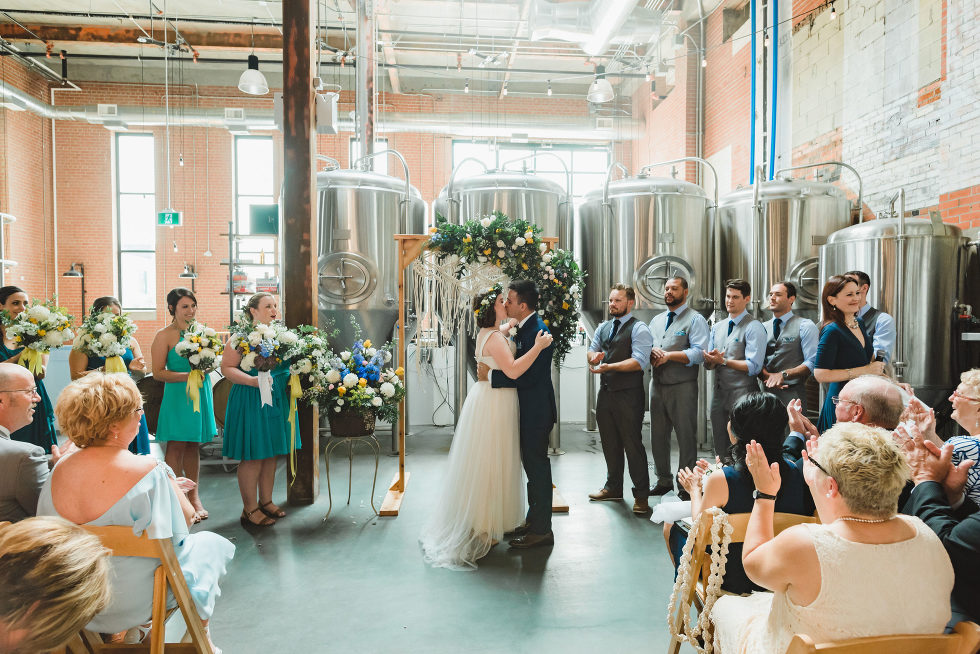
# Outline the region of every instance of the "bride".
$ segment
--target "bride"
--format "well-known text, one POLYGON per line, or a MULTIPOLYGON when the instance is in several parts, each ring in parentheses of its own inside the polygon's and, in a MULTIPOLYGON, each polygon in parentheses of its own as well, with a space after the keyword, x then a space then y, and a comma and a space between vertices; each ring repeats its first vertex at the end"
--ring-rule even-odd
MULTIPOLYGON (((436 567, 459 569, 476 568, 476 561, 484 556, 503 536, 523 523, 525 514, 523 482, 519 448, 519 412, 516 388, 492 388, 488 381, 480 379, 469 393, 462 408, 450 451, 443 489, 420 538, 425 561, 436 567)), ((506 296, 500 284, 472 301, 479 331, 476 341, 476 360, 515 379, 525 372, 541 352, 552 343, 552 335, 539 330, 532 348, 518 359, 514 359, 515 345, 505 335, 517 322, 508 322, 504 303, 506 296)))

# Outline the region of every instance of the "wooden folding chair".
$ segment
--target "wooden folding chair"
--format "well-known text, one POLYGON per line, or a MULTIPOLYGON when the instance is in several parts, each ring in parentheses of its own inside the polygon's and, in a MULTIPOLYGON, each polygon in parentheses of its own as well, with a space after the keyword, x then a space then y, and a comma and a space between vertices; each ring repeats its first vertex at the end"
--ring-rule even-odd
POLYGON ((958 622, 953 634, 917 635, 899 635, 870 637, 816 644, 806 635, 795 635, 788 648, 786 654, 816 654, 820 653, 835 654, 976 654, 980 648, 980 626, 972 622, 958 622))
POLYGON ((83 527, 99 537, 105 547, 111 550, 114 556, 133 556, 159 559, 160 563, 154 573, 154 578, 151 619, 152 628, 147 642, 136 644, 105 643, 98 634, 85 630, 76 635, 66 646, 64 651, 68 654, 99 654, 103 652, 148 652, 152 654, 172 653, 193 654, 214 654, 183 575, 171 539, 150 539, 145 533, 139 537, 134 536, 131 527, 118 526, 100 527, 83 527), (167 608, 167 589, 168 585, 175 598, 187 628, 184 642, 164 645, 166 620, 169 614, 167 608))
MULTIPOLYGON (((679 633, 683 628, 685 607, 694 607, 698 614, 703 610, 708 578, 710 574, 711 559, 707 551, 710 541, 711 520, 703 520, 697 533, 690 533, 688 538, 694 538, 690 567, 694 581, 686 597, 675 598, 675 606, 670 608, 671 615, 672 633, 679 633)), ((774 535, 786 529, 797 524, 820 522, 817 517, 786 513, 774 513, 774 535)), ((728 521, 733 529, 730 544, 743 543, 750 515, 750 513, 728 514, 728 521)), ((682 642, 675 637, 671 637, 667 654, 678 654, 682 642)), ((723 590, 722 594, 731 594, 723 590)))

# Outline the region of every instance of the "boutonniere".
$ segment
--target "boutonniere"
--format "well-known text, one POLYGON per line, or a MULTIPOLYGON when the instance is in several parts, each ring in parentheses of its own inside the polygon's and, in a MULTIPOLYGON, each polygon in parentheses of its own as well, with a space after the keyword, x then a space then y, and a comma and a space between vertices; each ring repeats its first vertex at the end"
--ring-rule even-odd
POLYGON ((517 327, 511 327, 511 328, 508 333, 511 338, 516 338, 518 331, 517 327))

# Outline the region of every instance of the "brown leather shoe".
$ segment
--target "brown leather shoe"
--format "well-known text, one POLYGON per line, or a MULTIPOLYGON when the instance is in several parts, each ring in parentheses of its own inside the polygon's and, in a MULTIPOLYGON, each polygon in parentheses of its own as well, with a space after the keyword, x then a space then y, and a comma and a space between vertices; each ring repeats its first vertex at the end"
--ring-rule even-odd
POLYGON ((518 537, 523 536, 529 532, 529 527, 527 523, 523 523, 512 530, 504 533, 504 537, 509 539, 518 537))
POLYGON ((612 492, 608 488, 604 488, 597 492, 589 494, 590 500, 597 501, 621 501, 623 497, 621 492, 617 493, 612 492))
POLYGON ((647 514, 651 512, 651 508, 646 498, 641 499, 637 498, 634 502, 632 509, 632 513, 639 515, 643 515, 647 514))
POLYGON ((509 541, 510 548, 525 549, 537 547, 554 546, 554 533, 550 531, 545 534, 537 534, 529 533, 521 537, 509 541))

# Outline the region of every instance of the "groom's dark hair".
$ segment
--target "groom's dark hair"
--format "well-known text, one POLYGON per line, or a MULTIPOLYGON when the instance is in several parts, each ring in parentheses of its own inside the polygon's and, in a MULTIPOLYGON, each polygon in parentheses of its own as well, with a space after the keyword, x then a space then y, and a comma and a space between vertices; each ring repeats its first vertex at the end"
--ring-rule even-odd
POLYGON ((522 279, 512 280, 507 289, 514 291, 517 295, 519 302, 526 304, 529 310, 533 311, 537 311, 538 299, 539 295, 537 287, 533 281, 522 279))

